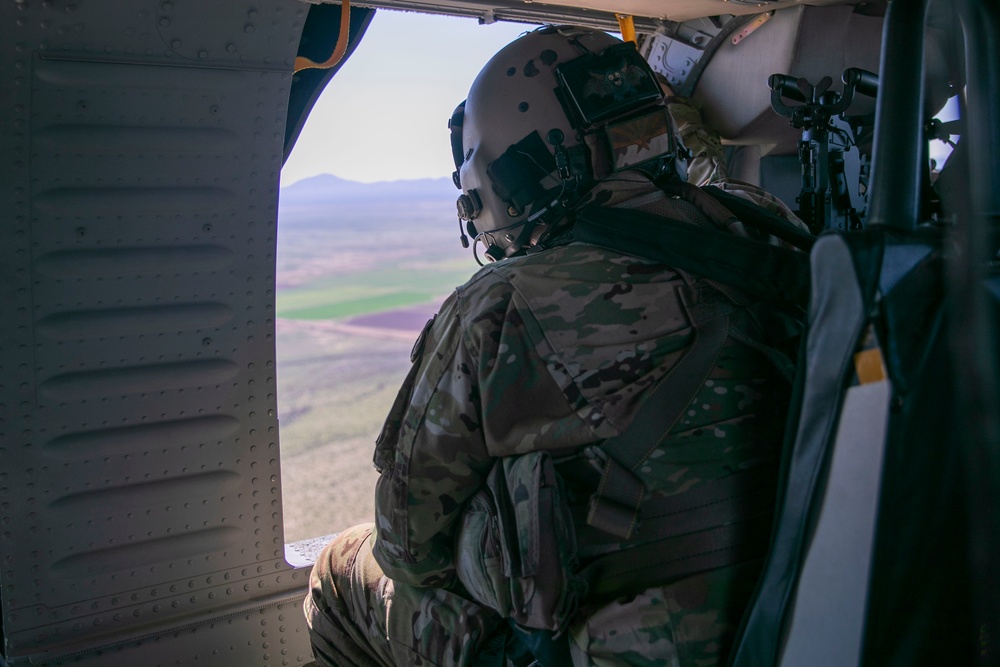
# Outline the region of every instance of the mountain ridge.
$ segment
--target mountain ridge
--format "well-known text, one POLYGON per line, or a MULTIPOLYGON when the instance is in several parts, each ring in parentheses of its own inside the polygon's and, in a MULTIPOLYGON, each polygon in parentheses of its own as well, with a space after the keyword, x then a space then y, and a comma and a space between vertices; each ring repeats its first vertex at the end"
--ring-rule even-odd
POLYGON ((279 201, 283 204, 314 204, 320 202, 328 202, 369 200, 375 198, 382 201, 407 199, 414 201, 443 200, 454 199, 458 194, 451 179, 446 177, 436 178, 408 179, 362 183, 341 178, 331 174, 321 174, 300 180, 287 186, 281 187, 279 201))

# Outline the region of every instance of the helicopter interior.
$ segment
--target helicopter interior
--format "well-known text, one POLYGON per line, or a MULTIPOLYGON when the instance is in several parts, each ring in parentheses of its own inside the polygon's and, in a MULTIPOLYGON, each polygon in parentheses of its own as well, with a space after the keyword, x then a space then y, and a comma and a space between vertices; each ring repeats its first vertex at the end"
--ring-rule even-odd
POLYGON ((777 193, 827 242, 814 265, 814 304, 828 304, 830 313, 814 312, 814 351, 849 358, 859 331, 871 326, 882 335, 888 378, 851 393, 842 378, 846 362, 819 388, 820 372, 801 382, 798 440, 823 444, 790 450, 784 502, 769 567, 732 657, 733 665, 892 665, 999 662, 1000 427, 995 317, 1000 294, 995 230, 1000 209, 1000 6, 973 0, 652 0, 588 1, 389 0, 315 4, 299 0, 143 0, 123 6, 96 0, 15 0, 0 5, 0 216, 0 634, 0 665, 310 665, 313 660, 301 607, 313 555, 324 539, 284 543, 275 352, 275 261, 280 173, 314 104, 381 11, 401 10, 524 23, 579 23, 621 33, 635 29, 640 52, 677 94, 693 97, 724 142, 731 175, 777 193), (929 167, 928 140, 962 136, 941 170, 929 167), (881 230, 878 261, 862 262, 869 230, 881 230), (935 113, 957 96, 958 121, 934 121, 935 113), (861 285, 848 293, 817 290, 817 275, 830 285, 861 285), (952 612, 945 638, 930 630, 944 612, 952 612), (805 480, 796 466, 805 461, 823 473, 805 480), (881 301, 898 284, 905 299, 881 301), (906 330, 919 342, 890 344, 906 330))

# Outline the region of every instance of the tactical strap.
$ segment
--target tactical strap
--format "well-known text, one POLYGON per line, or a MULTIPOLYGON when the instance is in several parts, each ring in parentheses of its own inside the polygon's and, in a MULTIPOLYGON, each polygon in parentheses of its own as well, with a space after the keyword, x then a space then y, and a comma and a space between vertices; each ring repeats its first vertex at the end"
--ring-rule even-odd
MULTIPOLYGON (((767 551, 769 530, 773 515, 778 473, 773 466, 764 464, 734 472, 727 476, 709 481, 681 494, 648 497, 641 507, 642 519, 630 540, 623 541, 587 523, 587 508, 582 505, 571 505, 582 567, 580 573, 588 582, 588 602, 597 603, 626 594, 636 593, 652 586, 664 585, 696 573, 762 558, 767 551)), ((584 480, 598 473, 582 459, 570 459, 559 464, 560 473, 584 480)))
POLYGON ((694 330, 694 342, 676 365, 652 387, 641 409, 625 431, 602 444, 602 450, 609 456, 597 490, 591 498, 587 520, 588 524, 621 539, 629 540, 635 528, 645 488, 635 472, 668 435, 715 365, 728 334, 730 315, 735 308, 729 302, 695 302, 688 287, 683 285, 679 290, 694 330))
POLYGON ((587 600, 591 603, 599 603, 628 594, 635 594, 653 586, 665 585, 697 573, 763 558, 767 551, 773 512, 770 508, 731 524, 713 526, 704 530, 614 551, 591 561, 580 571, 589 583, 587 600))
POLYGON ((633 209, 588 207, 577 213, 574 228, 574 240, 618 250, 634 256, 647 258, 693 274, 738 287, 746 293, 787 310, 802 312, 808 299, 810 280, 808 256, 804 253, 737 236, 633 209))
MULTIPOLYGON (((770 512, 774 505, 774 494, 765 491, 776 487, 778 471, 771 465, 758 465, 698 485, 686 492, 667 496, 650 496, 642 506, 642 521, 633 540, 636 544, 677 537, 702 530, 707 526, 733 524, 758 514, 770 512)), ((572 507, 580 557, 584 559, 593 554, 601 553, 606 545, 613 544, 620 547, 622 541, 587 523, 582 507, 572 507)))
MULTIPOLYGON (((575 509, 578 541, 585 564, 582 573, 590 583, 589 599, 597 601, 673 581, 696 573, 764 557, 774 508, 775 472, 766 467, 738 472, 677 496, 644 500, 645 488, 635 473, 673 428, 715 364, 729 332, 734 306, 730 303, 712 313, 709 302, 694 302, 689 291, 681 293, 696 335, 694 343, 672 370, 651 389, 644 405, 625 433, 604 442, 601 448, 609 457, 584 519, 575 509)), ((711 280, 732 285, 767 302, 800 313, 808 298, 809 270, 806 254, 632 209, 592 208, 579 211, 573 233, 577 240, 648 258, 711 280)), ((774 216, 780 224, 768 219, 756 227, 797 244, 808 244, 791 225, 774 216)))

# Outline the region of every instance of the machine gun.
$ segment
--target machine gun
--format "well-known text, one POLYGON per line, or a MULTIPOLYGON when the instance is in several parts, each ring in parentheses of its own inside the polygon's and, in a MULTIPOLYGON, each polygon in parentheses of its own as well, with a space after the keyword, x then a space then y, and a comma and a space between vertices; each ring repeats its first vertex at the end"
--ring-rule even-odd
POLYGON ((799 206, 797 213, 815 234, 827 229, 857 230, 863 228, 867 205, 867 190, 870 161, 868 155, 861 155, 860 147, 868 142, 874 126, 874 114, 847 117, 846 112, 853 101, 856 92, 873 97, 877 94, 878 78, 873 72, 851 67, 842 74, 843 93, 829 90, 833 80, 827 75, 815 85, 804 79, 775 73, 768 78, 772 107, 776 113, 789 118, 791 125, 802 132, 798 153, 801 169, 801 190, 796 200, 799 206), (798 103, 787 105, 786 98, 798 103))

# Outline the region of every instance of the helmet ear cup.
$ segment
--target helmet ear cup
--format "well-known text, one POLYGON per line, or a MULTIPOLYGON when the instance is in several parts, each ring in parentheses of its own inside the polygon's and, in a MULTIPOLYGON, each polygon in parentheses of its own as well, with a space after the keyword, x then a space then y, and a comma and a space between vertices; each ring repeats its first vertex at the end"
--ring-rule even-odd
MULTIPOLYGON (((471 236, 475 239, 478 233, 472 221, 479 213, 482 209, 482 203, 477 192, 474 188, 467 194, 464 193, 458 197, 456 204, 459 221, 460 235, 460 240, 463 248, 469 248, 469 240, 462 228, 462 222, 466 221, 466 229, 471 236)), ((456 170, 455 174, 457 178, 458 173, 456 170)))
POLYGON ((457 206, 457 212, 459 219, 472 222, 482 209, 482 202, 477 191, 473 189, 466 193, 464 193, 458 197, 456 204, 457 206))

